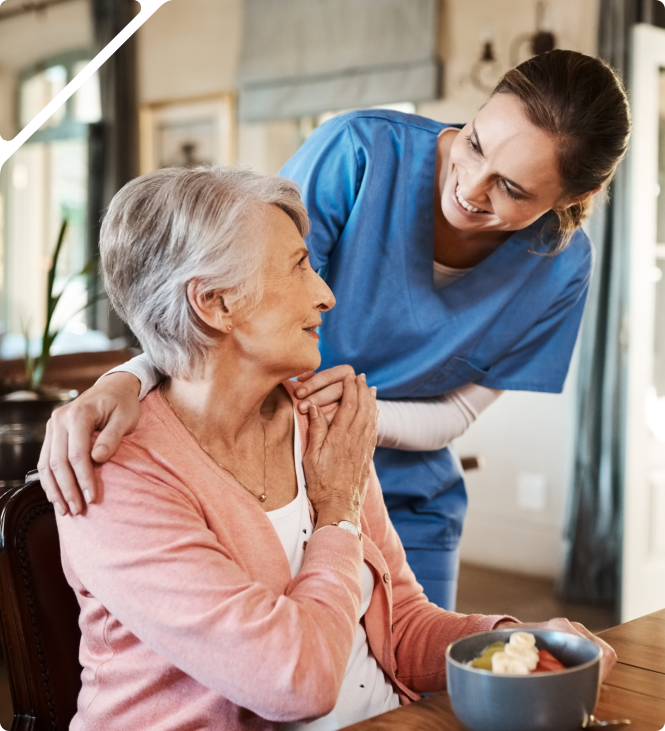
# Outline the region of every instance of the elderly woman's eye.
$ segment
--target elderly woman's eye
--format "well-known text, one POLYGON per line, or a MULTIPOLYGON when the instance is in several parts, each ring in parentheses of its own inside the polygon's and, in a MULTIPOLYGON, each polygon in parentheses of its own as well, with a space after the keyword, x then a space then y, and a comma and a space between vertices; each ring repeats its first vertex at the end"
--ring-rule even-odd
POLYGON ((297 266, 302 268, 302 266, 307 259, 308 258, 308 254, 304 256, 298 261, 297 266))

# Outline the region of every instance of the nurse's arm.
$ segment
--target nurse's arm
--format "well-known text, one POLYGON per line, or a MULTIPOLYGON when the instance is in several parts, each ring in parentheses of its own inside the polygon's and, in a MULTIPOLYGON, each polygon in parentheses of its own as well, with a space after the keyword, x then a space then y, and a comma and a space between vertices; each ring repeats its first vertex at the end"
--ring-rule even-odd
POLYGON ((56 410, 49 422, 38 465, 41 482, 49 500, 61 516, 69 512, 76 514, 82 511, 84 504, 97 500, 97 485, 92 462, 104 463, 116 453, 122 437, 134 429, 140 414, 139 403, 163 378, 145 355, 141 355, 107 373, 93 386, 71 403, 56 410), (97 438, 93 439, 94 432, 99 432, 97 438))
POLYGON ((464 433, 476 420, 483 411, 496 401, 503 391, 488 388, 475 384, 468 384, 456 390, 434 399, 402 400, 378 400, 379 413, 378 430, 378 446, 408 451, 426 451, 442 449, 464 433))
MULTIPOLYGON (((377 446, 408 451, 429 451, 441 449, 463 434, 486 408, 496 401, 503 391, 484 387, 476 384, 468 384, 442 396, 431 399, 403 400, 377 400, 379 411, 377 446)), ((342 382, 347 373, 354 373, 350 365, 340 365, 317 373, 307 372, 297 378, 302 384, 296 391, 296 396, 303 399, 298 408, 305 414, 311 402, 322 409, 330 422, 339 403, 342 382)))

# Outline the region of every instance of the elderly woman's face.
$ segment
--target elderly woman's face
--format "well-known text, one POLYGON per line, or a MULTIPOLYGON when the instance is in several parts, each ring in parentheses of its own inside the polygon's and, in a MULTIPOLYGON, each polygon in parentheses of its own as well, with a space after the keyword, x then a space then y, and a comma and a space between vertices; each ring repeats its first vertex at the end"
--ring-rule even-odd
POLYGON ((263 283, 263 296, 250 318, 236 327, 234 337, 246 354, 264 364, 269 363, 272 370, 292 376, 320 366, 317 328, 321 323, 321 313, 334 307, 335 299, 329 287, 311 267, 306 246, 295 225, 287 214, 275 206, 266 206, 262 213, 259 234, 266 238, 266 254, 262 271, 263 283))

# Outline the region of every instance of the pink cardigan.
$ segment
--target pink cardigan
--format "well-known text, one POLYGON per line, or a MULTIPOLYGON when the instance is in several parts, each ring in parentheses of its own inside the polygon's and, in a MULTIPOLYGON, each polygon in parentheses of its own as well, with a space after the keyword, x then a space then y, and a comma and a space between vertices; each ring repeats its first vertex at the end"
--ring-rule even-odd
MULTIPOLYGON (((445 649, 458 636, 492 628, 502 617, 448 613, 428 602, 408 565, 399 539, 389 520, 376 475, 373 471, 362 512, 362 542, 344 530, 329 528, 315 532, 309 540, 301 572, 291 580, 289 564, 270 521, 257 502, 209 459, 164 403, 157 389, 144 400, 137 430, 125 438, 113 460, 97 470, 103 498, 83 515, 58 517, 63 566, 80 604, 82 687, 72 728, 93 731, 279 729, 280 722, 315 718, 330 712, 336 702, 359 619, 362 560, 374 570, 375 590, 364 621, 371 650, 405 703, 445 687, 445 649)), ((308 418, 298 416, 304 454, 307 444, 308 418)))

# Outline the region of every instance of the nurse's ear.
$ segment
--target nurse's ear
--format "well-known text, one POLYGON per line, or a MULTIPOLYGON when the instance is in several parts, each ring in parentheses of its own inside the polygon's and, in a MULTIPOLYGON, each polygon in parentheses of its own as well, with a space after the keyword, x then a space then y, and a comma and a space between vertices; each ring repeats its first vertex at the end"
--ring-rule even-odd
POLYGON ((595 189, 577 196, 564 197, 553 209, 556 212, 561 212, 575 206, 585 204, 597 193, 601 190, 601 185, 595 189))
POLYGON ((220 333, 228 333, 232 331, 234 324, 234 316, 233 307, 229 307, 228 303, 230 299, 227 292, 218 289, 212 290, 204 290, 198 280, 194 279, 187 283, 187 296, 189 304, 198 317, 210 328, 220 333))

